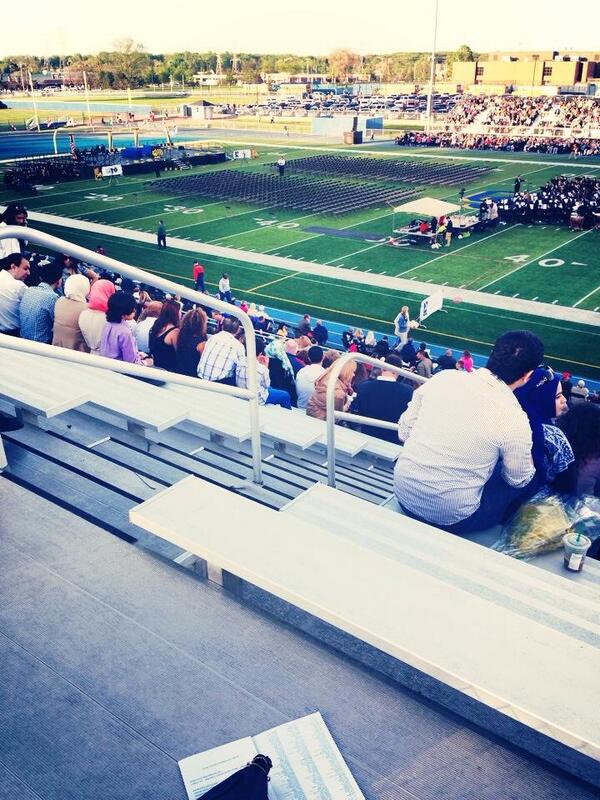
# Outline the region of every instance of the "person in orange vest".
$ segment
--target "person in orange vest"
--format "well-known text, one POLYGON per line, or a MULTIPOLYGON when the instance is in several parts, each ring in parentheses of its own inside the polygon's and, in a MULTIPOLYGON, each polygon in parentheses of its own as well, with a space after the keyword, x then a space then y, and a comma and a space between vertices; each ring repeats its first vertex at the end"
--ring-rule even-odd
POLYGON ((204 275, 204 268, 197 259, 193 264, 192 271, 192 275, 195 285, 195 289, 200 292, 205 292, 204 275))

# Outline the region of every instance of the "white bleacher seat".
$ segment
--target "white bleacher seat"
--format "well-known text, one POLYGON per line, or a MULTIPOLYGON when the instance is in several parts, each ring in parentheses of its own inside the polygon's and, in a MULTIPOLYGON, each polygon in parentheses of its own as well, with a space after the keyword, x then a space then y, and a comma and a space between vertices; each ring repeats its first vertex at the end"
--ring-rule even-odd
MULTIPOLYGON (((203 439, 218 436, 234 447, 239 447, 250 440, 251 433, 248 403, 243 399, 175 384, 153 384, 110 371, 4 349, 0 355, 8 366, 0 378, 0 396, 16 406, 47 417, 72 409, 124 430, 132 423, 150 432, 178 431, 203 439)), ((261 406, 259 412, 263 443, 267 446, 302 451, 311 451, 322 458, 326 448, 326 425, 324 421, 274 406, 261 406)), ((391 463, 397 458, 400 446, 336 425, 336 452, 339 457, 349 459, 363 456, 391 463)), ((157 380, 156 372, 148 368, 148 380, 157 380)))
MULTIPOLYGON (((361 515, 361 530, 348 537, 305 519, 298 500, 284 513, 275 512, 191 476, 131 510, 131 522, 335 627, 501 715, 505 716, 575 752, 600 761, 600 744, 596 710, 600 707, 599 601, 590 595, 584 596, 560 578, 433 529, 426 548, 416 546, 413 522, 395 515, 397 547, 383 533, 375 550, 366 539, 380 534, 379 515, 392 513, 368 504, 372 517, 361 515), (402 538, 412 532, 407 547, 402 538)), ((308 493, 304 503, 314 510, 317 495, 308 493)))
POLYGON ((77 382, 65 381, 63 372, 58 368, 62 365, 48 359, 41 359, 37 356, 17 352, 2 348, 0 352, 0 396, 15 406, 49 418, 79 406, 91 399, 89 392, 77 382))

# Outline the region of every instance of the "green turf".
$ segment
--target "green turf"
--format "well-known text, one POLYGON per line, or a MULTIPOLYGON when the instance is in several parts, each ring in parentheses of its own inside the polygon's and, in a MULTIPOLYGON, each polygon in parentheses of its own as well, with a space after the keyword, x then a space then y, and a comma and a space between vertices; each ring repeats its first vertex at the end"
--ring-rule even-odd
MULTIPOLYGON (((600 307, 599 231, 576 233, 550 226, 505 225, 485 234, 454 241, 450 249, 432 250, 426 247, 393 248, 377 242, 311 233, 306 229, 314 225, 385 236, 408 218, 383 207, 340 216, 328 216, 169 193, 160 194, 144 175, 112 183, 84 181, 58 185, 24 201, 30 209, 117 226, 126 238, 128 228, 154 233, 159 218, 165 220, 169 235, 246 250, 285 256, 307 262, 315 261, 339 267, 342 278, 345 270, 366 271, 451 286, 593 310, 600 307)), ((293 277, 275 268, 201 256, 207 265, 209 285, 215 285, 221 270, 230 270, 235 291, 254 300, 299 311, 308 309, 317 315, 388 331, 400 304, 407 301, 415 313, 421 295, 298 275, 293 277)), ((591 376, 600 376, 597 328, 459 303, 432 318, 427 339, 484 350, 498 332, 518 324, 539 332, 558 366, 570 365, 591 376)), ((518 172, 535 187, 555 175, 571 171, 564 166, 550 166, 546 160, 529 154, 528 164, 510 154, 468 154, 495 168, 466 187, 467 195, 494 189, 509 191, 518 172)), ((149 245, 114 239, 110 253, 121 260, 187 280, 192 254, 170 251, 159 253, 149 245)), ((250 162, 228 163, 210 169, 268 170, 281 151, 277 144, 259 146, 260 159, 250 162)), ((460 186, 417 187, 421 194, 456 201, 460 186)), ((63 229, 58 235, 95 248, 100 236, 63 229)), ((284 151, 288 160, 316 152, 299 146, 284 151)), ((393 150, 393 157, 413 160, 424 151, 393 150)), ((0 190, 0 202, 12 199, 8 192, 0 190)), ((590 174, 599 168, 590 163, 590 174)), ((167 172, 164 179, 178 176, 167 172)))
MULTIPOLYGON (((404 303, 416 309, 423 295, 357 285, 324 278, 283 272, 269 267, 202 255, 208 289, 215 290, 222 271, 231 273, 233 291, 238 297, 301 313, 308 312, 314 315, 371 329, 392 332, 391 321, 404 303)), ((590 377, 599 378, 600 328, 513 312, 484 308, 464 303, 448 303, 445 311, 428 320, 423 335, 428 341, 485 352, 497 335, 512 327, 526 328, 535 332, 544 340, 549 362, 558 369, 569 368, 590 377)), ((190 285, 192 254, 169 249, 160 251, 152 245, 104 236, 102 240, 109 256, 190 285)), ((56 236, 68 239, 91 249, 97 245, 99 236, 54 226, 38 226, 56 236)))

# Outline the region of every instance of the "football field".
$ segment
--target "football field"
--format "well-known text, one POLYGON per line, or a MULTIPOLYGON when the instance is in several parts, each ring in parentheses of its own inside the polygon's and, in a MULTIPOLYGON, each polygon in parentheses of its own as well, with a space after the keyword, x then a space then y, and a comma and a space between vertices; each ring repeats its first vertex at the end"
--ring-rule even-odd
MULTIPOLYGON (((38 224, 53 234, 94 249, 101 241, 111 257, 190 283, 193 243, 199 243, 197 254, 206 267, 208 289, 215 288, 222 271, 229 271, 235 296, 289 311, 307 312, 322 317, 388 333, 400 305, 407 303, 415 316, 424 292, 411 290, 407 282, 398 290, 368 284, 367 273, 434 285, 457 287, 445 309, 427 321, 423 339, 484 352, 497 334, 510 327, 526 327, 543 337, 551 363, 590 377, 600 377, 600 328, 580 322, 513 309, 485 307, 485 294, 593 311, 600 310, 600 231, 571 232, 567 228, 548 225, 509 224, 453 242, 452 247, 434 251, 428 247, 391 247, 382 241, 409 218, 383 206, 337 215, 325 215, 207 197, 172 189, 189 176, 222 169, 272 175, 272 163, 283 153, 288 161, 325 152, 321 149, 265 144, 258 149, 259 158, 163 175, 160 181, 143 176, 101 182, 87 181, 39 185, 37 196, 17 198, 31 210, 54 215, 54 224, 38 224), (165 220, 171 247, 159 252, 151 242, 128 239, 129 231, 154 233, 159 219, 165 220), (303 262, 337 267, 336 278, 305 274, 303 262), (297 268, 283 270, 260 261, 264 255, 292 258, 297 268), (484 305, 464 303, 460 291, 481 291, 484 305), (203 243, 230 248, 229 255, 215 256, 202 253, 203 243), (86 222, 110 226, 110 232, 101 234, 85 230, 86 222), (68 227, 74 219, 84 230, 68 227), (236 251, 245 253, 244 262, 236 258, 236 251), (344 277, 354 271, 353 283, 344 277), (365 272, 364 284, 355 278, 365 272)), ((472 161, 489 169, 464 187, 475 208, 482 196, 510 192, 517 173, 532 190, 557 174, 600 174, 597 164, 550 164, 547 159, 500 159, 483 154, 455 160, 443 156, 383 147, 374 157, 442 165, 472 161)), ((457 201, 460 185, 410 186, 419 195, 457 201)), ((0 195, 2 204, 14 198, 4 190, 0 195)))

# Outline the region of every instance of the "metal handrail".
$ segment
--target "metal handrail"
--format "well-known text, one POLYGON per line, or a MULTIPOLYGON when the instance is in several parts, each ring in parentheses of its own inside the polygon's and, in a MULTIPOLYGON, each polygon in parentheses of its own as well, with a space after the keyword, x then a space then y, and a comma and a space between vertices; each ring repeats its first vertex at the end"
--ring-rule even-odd
POLYGON ((247 389, 240 389, 137 365, 127 364, 98 356, 91 357, 69 350, 39 343, 29 342, 8 336, 0 336, 0 347, 31 352, 62 360, 83 363, 91 367, 134 375, 138 377, 154 378, 248 399, 250 419, 253 468, 253 482, 262 485, 261 437, 260 431, 255 339, 255 331, 249 316, 239 308, 212 297, 140 269, 66 241, 41 231, 22 226, 0 226, 0 239, 13 238, 30 242, 73 257, 91 264, 128 277, 136 281, 157 287, 166 293, 182 296, 196 304, 216 309, 240 320, 245 332, 247 360, 247 389))
POLYGON ((390 371, 408 378, 415 383, 425 383, 427 379, 405 368, 397 367, 380 360, 358 353, 347 353, 333 363, 329 377, 326 394, 327 457, 328 477, 328 485, 335 488, 336 483, 335 474, 336 461, 335 452, 335 423, 338 419, 394 430, 398 430, 398 424, 374 418, 364 417, 335 410, 334 405, 336 383, 340 373, 344 366, 351 361, 355 361, 390 371))

